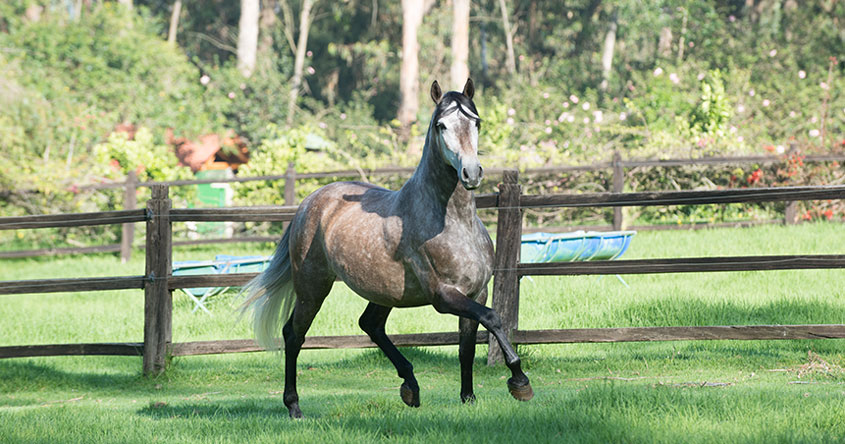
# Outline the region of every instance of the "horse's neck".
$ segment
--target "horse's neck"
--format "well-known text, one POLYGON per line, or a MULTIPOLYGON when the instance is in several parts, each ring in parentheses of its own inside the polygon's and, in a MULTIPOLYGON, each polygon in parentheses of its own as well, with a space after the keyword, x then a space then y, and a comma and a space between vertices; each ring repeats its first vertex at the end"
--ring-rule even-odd
POLYGON ((421 160, 413 175, 403 187, 401 191, 404 199, 411 199, 424 206, 442 209, 453 220, 469 224, 473 223, 475 216, 475 205, 473 193, 462 186, 453 168, 444 162, 438 151, 437 143, 432 140, 432 133, 429 129, 426 139, 421 160))

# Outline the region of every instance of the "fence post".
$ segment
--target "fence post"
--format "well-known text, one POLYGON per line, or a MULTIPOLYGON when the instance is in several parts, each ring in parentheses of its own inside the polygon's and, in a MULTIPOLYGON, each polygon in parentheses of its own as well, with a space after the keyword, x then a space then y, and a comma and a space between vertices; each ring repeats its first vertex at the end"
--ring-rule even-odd
MULTIPOLYGON (((130 170, 127 176, 125 184, 124 205, 124 210, 133 210, 137 208, 137 187, 138 181, 136 171, 130 170)), ((121 262, 126 263, 131 259, 132 245, 134 241, 135 228, 134 223, 124 223, 122 226, 121 247, 120 248, 121 262)))
MULTIPOLYGON (((517 271, 520 251, 522 227, 522 211, 520 207, 521 187, 518 182, 518 170, 505 170, 503 176, 503 183, 499 185, 497 234, 494 264, 494 277, 492 307, 501 317, 503 326, 510 338, 518 326, 519 294, 519 277, 517 271)), ((503 361, 502 352, 494 336, 489 334, 488 365, 494 365, 503 361)))
POLYGON ((296 175, 295 166, 294 162, 289 162, 288 167, 285 174, 285 187, 284 189, 285 205, 290 206, 296 205, 295 199, 296 199, 295 187, 296 175))
MULTIPOLYGON (((797 220, 797 207, 798 201, 787 201, 785 206, 784 219, 784 224, 789 225, 796 224, 797 220)), ((797 148, 795 142, 792 142, 788 151, 786 155, 788 159, 797 154, 797 148)))
POLYGON ((146 376, 159 374, 165 370, 168 358, 168 350, 172 340, 172 294, 168 287, 168 279, 171 273, 172 249, 172 238, 170 214, 171 202, 168 196, 168 185, 152 185, 152 198, 147 202, 146 247, 146 276, 148 280, 145 285, 143 371, 146 376))
MULTIPOLYGON (((624 169, 621 165, 621 156, 618 151, 614 151, 612 162, 613 171, 612 184, 612 193, 621 193, 624 189, 624 169)), ((613 207, 613 230, 621 230, 624 224, 622 207, 615 206, 617 207, 613 207)))

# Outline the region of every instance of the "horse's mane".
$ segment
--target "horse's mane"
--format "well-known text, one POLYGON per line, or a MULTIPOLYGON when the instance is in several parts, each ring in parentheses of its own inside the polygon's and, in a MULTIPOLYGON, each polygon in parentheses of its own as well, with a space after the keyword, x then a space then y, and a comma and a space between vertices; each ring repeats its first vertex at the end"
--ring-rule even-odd
POLYGON ((450 114, 458 110, 467 117, 475 121, 477 125, 480 125, 481 120, 473 101, 463 94, 455 91, 450 91, 444 95, 435 108, 434 120, 450 114), (453 107, 451 105, 457 101, 457 106, 453 107))

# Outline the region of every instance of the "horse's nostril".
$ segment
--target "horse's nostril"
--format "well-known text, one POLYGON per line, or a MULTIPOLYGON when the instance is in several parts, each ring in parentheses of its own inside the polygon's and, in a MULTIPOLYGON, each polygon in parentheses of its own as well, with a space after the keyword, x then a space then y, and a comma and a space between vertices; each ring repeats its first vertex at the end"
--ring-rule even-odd
POLYGON ((483 169, 479 164, 478 170, 479 178, 482 178, 484 173, 483 169))
POLYGON ((469 179, 469 177, 468 172, 466 168, 462 168, 461 172, 461 176, 463 180, 468 181, 469 179))

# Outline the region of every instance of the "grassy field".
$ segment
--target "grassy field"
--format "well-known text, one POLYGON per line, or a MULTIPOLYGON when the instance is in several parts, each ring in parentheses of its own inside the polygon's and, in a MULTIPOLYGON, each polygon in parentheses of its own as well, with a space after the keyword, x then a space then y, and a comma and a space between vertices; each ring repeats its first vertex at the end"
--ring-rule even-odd
MULTIPOLYGON (((374 442, 435 442, 472 440, 479 442, 845 442, 845 343, 838 340, 806 341, 691 341, 683 342, 522 346, 519 350, 537 395, 529 404, 512 401, 505 387, 505 368, 485 366, 486 347, 480 347, 476 367, 476 405, 460 405, 457 347, 403 349, 414 365, 421 385, 422 408, 407 409, 398 397, 399 380, 389 362, 377 350, 303 351, 299 361, 299 388, 305 421, 290 421, 281 400, 282 374, 278 356, 267 353, 178 358, 163 376, 149 380, 140 375, 140 357, 64 357, 0 360, 0 442, 374 442)), ((629 289, 613 277, 545 277, 522 280, 520 325, 521 329, 682 325, 841 323, 845 320, 845 273, 841 270, 791 271, 625 276, 629 289)), ((143 292, 137 290, 96 293, 0 296, 0 345, 56 343, 142 341, 143 292)), ((640 232, 624 258, 775 254, 844 254, 844 228, 836 223, 687 232, 640 232)), ((125 266, 112 255, 0 261, 0 280, 143 274, 143 258, 139 255, 125 266)), ((181 293, 174 296, 173 334, 175 342, 250 337, 249 325, 234 314, 235 294, 228 293, 212 300, 212 315, 191 312, 192 302, 181 293)), ((317 318, 310 334, 360 334, 356 320, 367 304, 338 284, 317 318)), ((426 308, 395 310, 387 324, 389 334, 456 330, 457 320, 426 308)), ((272 245, 175 250, 175 260, 210 259, 216 254, 271 254, 272 245)))

